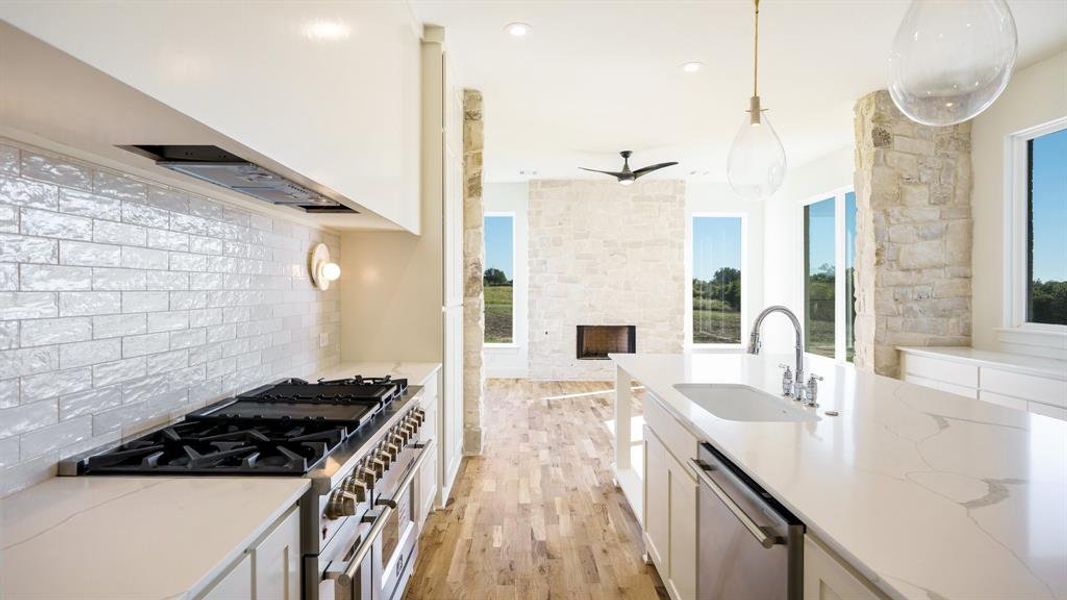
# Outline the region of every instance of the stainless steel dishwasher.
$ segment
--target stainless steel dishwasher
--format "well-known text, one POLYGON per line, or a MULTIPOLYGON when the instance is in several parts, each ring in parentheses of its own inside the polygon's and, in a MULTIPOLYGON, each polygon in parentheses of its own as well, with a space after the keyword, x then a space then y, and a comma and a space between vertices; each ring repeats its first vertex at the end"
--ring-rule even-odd
POLYGON ((698 579, 697 596, 702 600, 800 600, 802 596, 803 537, 804 525, 741 471, 708 444, 701 444, 697 459, 688 461, 699 480, 698 507, 698 579))

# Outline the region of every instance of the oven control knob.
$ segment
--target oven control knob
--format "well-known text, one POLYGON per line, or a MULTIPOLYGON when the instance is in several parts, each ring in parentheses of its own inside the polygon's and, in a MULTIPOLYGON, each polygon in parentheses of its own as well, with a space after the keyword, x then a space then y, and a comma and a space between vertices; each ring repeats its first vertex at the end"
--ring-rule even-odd
POLYGON ((413 433, 418 431, 420 428, 420 424, 418 420, 414 416, 410 416, 405 419, 404 426, 411 430, 413 433))
POLYGON ((388 440, 388 443, 396 447, 397 454, 399 454, 400 450, 406 446, 407 437, 398 432, 390 436, 388 440))
POLYGON ((410 424, 405 423, 400 426, 399 431, 401 436, 404 440, 405 444, 409 441, 416 437, 416 433, 414 428, 409 425, 410 424))
POLYGON ((400 453, 400 447, 391 440, 385 446, 385 452, 389 455, 391 460, 396 460, 400 453))
POLYGON ((388 463, 383 460, 383 455, 385 459, 389 458, 380 452, 368 461, 368 465, 374 472, 377 479, 380 479, 388 468, 388 463))
POLYGON ((354 496, 342 490, 336 490, 329 497, 325 510, 325 514, 328 519, 336 519, 348 516, 355 516, 358 502, 354 496))
POLYGON ((358 474, 368 488, 373 487, 375 483, 379 478, 378 473, 371 467, 369 459, 366 463, 360 465, 357 469, 358 474))
POLYGON ((355 498, 358 503, 366 502, 368 497, 368 489, 366 483, 355 476, 349 476, 343 483, 341 489, 355 498))
POLYGON ((425 412, 421 409, 416 408, 412 411, 415 418, 420 427, 424 421, 425 417, 425 412))

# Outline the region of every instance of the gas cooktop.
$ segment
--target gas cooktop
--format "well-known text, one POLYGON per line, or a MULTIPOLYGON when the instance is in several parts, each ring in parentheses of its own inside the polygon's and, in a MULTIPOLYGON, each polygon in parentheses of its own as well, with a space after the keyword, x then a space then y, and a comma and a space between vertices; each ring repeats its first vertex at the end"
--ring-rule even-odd
POLYGON ((198 474, 301 475, 312 469, 395 399, 402 397, 407 388, 406 379, 356 377, 311 383, 300 379, 288 379, 255 389, 187 414, 182 422, 152 432, 112 448, 75 459, 77 474, 198 474))

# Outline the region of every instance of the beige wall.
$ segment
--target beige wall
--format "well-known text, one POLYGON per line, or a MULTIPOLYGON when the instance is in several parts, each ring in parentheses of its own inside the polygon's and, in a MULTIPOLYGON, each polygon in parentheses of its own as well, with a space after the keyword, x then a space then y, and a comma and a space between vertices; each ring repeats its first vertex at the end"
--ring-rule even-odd
POLYGON ((972 131, 972 160, 974 179, 972 206, 974 223, 973 274, 973 315, 974 319, 973 346, 985 349, 1000 349, 996 330, 1003 326, 1005 275, 1004 247, 1005 207, 1009 200, 1005 188, 1007 137, 1013 133, 1067 116, 1067 50, 1016 73, 1004 94, 989 109, 974 120, 972 131))

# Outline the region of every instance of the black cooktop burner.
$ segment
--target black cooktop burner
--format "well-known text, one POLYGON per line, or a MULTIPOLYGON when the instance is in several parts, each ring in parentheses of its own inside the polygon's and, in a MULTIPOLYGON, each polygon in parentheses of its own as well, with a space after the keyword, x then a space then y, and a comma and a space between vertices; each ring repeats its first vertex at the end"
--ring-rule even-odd
POLYGON ((356 377, 312 383, 298 379, 290 379, 256 389, 187 414, 184 421, 140 437, 80 462, 78 471, 87 474, 302 474, 311 469, 392 401, 402 396, 407 387, 406 379, 356 377))
POLYGON ((230 474, 302 474, 316 464, 351 434, 346 428, 327 424, 267 422, 252 426, 210 421, 186 421, 133 440, 103 454, 87 458, 84 473, 117 473, 136 474, 150 472, 181 474, 201 473, 230 474))

